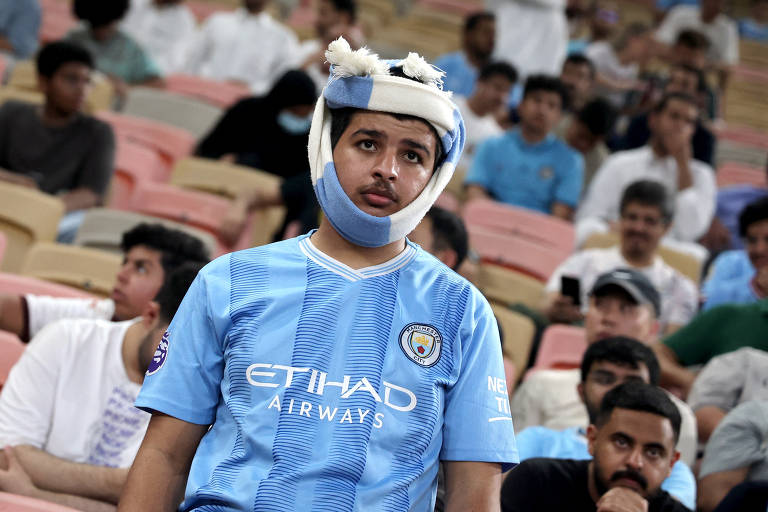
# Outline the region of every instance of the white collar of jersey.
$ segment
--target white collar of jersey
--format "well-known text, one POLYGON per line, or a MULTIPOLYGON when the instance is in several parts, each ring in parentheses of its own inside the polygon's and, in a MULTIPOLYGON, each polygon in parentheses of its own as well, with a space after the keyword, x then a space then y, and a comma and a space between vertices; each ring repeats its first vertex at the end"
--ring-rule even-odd
POLYGON ((350 281, 358 281, 364 279, 380 276, 397 271, 407 265, 416 255, 417 249, 408 241, 404 250, 392 259, 380 264, 359 269, 353 269, 347 265, 327 255, 316 248, 312 243, 310 239, 311 233, 299 241, 299 246, 305 256, 317 264, 338 275, 350 281))

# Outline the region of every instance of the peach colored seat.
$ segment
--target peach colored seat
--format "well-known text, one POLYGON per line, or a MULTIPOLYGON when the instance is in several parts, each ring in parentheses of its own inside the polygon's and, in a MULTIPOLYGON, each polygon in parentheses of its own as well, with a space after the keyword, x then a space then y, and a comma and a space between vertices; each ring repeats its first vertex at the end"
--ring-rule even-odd
POLYGON ((192 75, 180 74, 173 74, 165 77, 166 90, 185 96, 191 97, 208 103, 221 108, 226 108, 230 106, 240 99, 249 96, 251 93, 246 85, 209 79, 192 75))
POLYGON ((488 299, 504 304, 522 303, 531 308, 536 309, 540 307, 545 294, 544 285, 540 280, 510 268, 488 263, 481 263, 478 268, 477 283, 478 287, 488 299))
POLYGON ((40 0, 42 15, 41 25, 39 33, 39 38, 42 43, 50 42, 60 40, 71 30, 77 25, 77 21, 72 14, 70 2, 59 0, 40 0))
POLYGON ((158 182, 168 182, 169 175, 162 158, 153 150, 143 145, 135 143, 126 137, 119 137, 117 141, 117 148, 115 160, 115 170, 112 178, 108 203, 112 207, 118 209, 130 209, 130 204, 136 185, 139 181, 158 182))
POLYGON ((587 347, 585 331, 582 327, 563 325, 552 325, 544 331, 532 370, 545 369, 571 369, 580 367, 582 358, 587 347))
POLYGON ((0 512, 77 512, 77 510, 72 508, 32 498, 3 492, 0 492, 0 512))
POLYGON ((717 185, 720 188, 732 185, 740 185, 744 184, 751 185, 758 187, 764 187, 768 186, 766 171, 755 167, 739 163, 729 162, 721 165, 717 171, 717 185))
MULTIPOLYGON (((506 306, 491 301, 491 306, 494 314, 501 328, 504 338, 502 341, 502 351, 505 358, 510 360, 517 371, 516 378, 523 376, 523 371, 527 366, 534 335, 535 333, 535 325, 531 319, 506 307, 506 306)), ((509 385, 514 388, 514 381, 509 385)))

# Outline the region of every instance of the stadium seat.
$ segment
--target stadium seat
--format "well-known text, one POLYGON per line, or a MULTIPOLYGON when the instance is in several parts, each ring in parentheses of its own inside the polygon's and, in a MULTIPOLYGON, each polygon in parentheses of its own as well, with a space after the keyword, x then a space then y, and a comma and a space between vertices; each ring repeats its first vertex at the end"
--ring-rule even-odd
POLYGON ((76 287, 97 295, 106 296, 110 294, 123 260, 121 256, 100 250, 69 245, 46 242, 42 242, 34 245, 28 252, 21 270, 21 274, 76 287))
POLYGON ((127 137, 118 137, 115 160, 115 170, 110 185, 109 197, 107 204, 114 208, 121 209, 129 209, 136 183, 140 181, 157 182, 168 182, 169 172, 163 160, 158 153, 143 145, 135 143, 127 137))
POLYGON ((3 492, 0 492, 0 512, 77 512, 76 509, 32 498, 3 492))
POLYGON ((44 97, 42 93, 25 89, 21 89, 13 86, 0 87, 0 104, 10 100, 18 101, 40 105, 44 104, 44 97))
POLYGON ((165 77, 166 90, 176 94, 196 99, 220 108, 226 108, 230 106, 240 99, 251 95, 250 91, 245 85, 219 81, 192 75, 180 74, 175 74, 165 77))
POLYGON ((7 85, 21 89, 33 90, 37 90, 37 75, 35 62, 32 60, 20 60, 15 62, 11 70, 7 85))
POLYGON ((95 296, 89 293, 77 288, 32 277, 15 274, 0 272, 0 293, 26 294, 43 295, 55 297, 78 298, 95 298, 95 296))
MULTIPOLYGON (((0 389, 4 385, 13 366, 23 354, 25 346, 17 336, 9 332, 0 330, 0 389)), ((0 511, 9 510, 4 508, 0 499, 0 511)))
POLYGON ((41 25, 39 33, 39 39, 43 44, 60 40, 71 30, 76 27, 77 21, 72 14, 71 2, 59 0, 40 0, 42 15, 41 25))
POLYGON ((218 243, 213 235, 204 231, 166 219, 144 215, 135 212, 116 210, 104 208, 92 208, 87 211, 75 237, 74 244, 110 252, 122 255, 121 242, 123 233, 142 223, 159 223, 171 228, 185 232, 201 240, 210 255, 216 254, 218 243))
POLYGON ((3 257, 4 257, 7 246, 8 241, 6 236, 4 232, 0 231, 0 265, 1 267, 3 257))
POLYGON ((768 134, 756 130, 750 127, 729 124, 724 128, 715 131, 718 140, 727 140, 745 145, 759 148, 764 150, 768 150, 768 134))
POLYGON ((490 304, 503 333, 502 348, 503 354, 513 362, 515 367, 518 379, 523 375, 523 371, 527 366, 533 339, 535 332, 535 326, 532 320, 521 314, 511 310, 504 305, 491 301, 490 304))
POLYGON ((719 188, 734 185, 752 185, 756 187, 764 187, 768 186, 766 171, 761 169, 739 163, 729 162, 720 166, 717 171, 717 184, 719 188))
POLYGON ((477 279, 478 287, 488 299, 505 304, 521 303, 531 308, 536 309, 540 307, 545 293, 544 284, 539 280, 509 268, 489 263, 481 263, 478 268, 477 279))
POLYGON ((18 272, 22 265, 24 257, 28 250, 37 241, 53 241, 56 237, 59 223, 65 211, 64 203, 58 198, 27 187, 5 183, 0 183, 0 230, 5 234, 7 241, 7 249, 0 268, 5 271, 18 272))
POLYGON ((587 347, 586 336, 582 327, 557 324, 549 327, 544 331, 532 371, 543 369, 571 369, 579 367, 584 353, 587 347))
POLYGON ((460 213, 461 206, 459 200, 452 192, 446 190, 441 193, 438 197, 434 204, 439 207, 451 212, 458 214, 460 213))
POLYGON ((197 139, 206 135, 221 116, 222 108, 171 92, 148 87, 132 87, 128 93, 123 111, 127 114, 162 122, 190 132, 197 139))

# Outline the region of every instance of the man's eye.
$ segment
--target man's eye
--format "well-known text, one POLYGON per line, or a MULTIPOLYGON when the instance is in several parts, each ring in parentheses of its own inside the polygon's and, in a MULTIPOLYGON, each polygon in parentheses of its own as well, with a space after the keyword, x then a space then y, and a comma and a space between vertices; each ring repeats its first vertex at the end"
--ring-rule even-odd
POLYGON ((661 455, 661 451, 657 448, 648 448, 646 451, 647 456, 650 458, 659 458, 661 455))
POLYGON ((358 146, 362 149, 367 150, 371 150, 375 149, 375 144, 373 141, 369 140, 364 140, 360 142, 359 141, 358 146))
POLYGON ((418 153, 411 151, 409 151, 405 153, 405 158, 410 162, 415 163, 419 163, 421 162, 421 158, 418 153))

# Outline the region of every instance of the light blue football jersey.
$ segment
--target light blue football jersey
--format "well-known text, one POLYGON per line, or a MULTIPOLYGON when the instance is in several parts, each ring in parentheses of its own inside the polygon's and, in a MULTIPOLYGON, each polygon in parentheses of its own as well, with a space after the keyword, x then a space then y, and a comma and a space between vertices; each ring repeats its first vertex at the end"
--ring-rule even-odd
POLYGON ((203 438, 194 457, 181 510, 328 511, 433 511, 439 460, 499 462, 507 468, 518 459, 508 402, 497 326, 488 303, 474 287, 411 242, 399 256, 381 265, 355 270, 319 252, 306 236, 226 255, 207 265, 191 286, 158 349, 135 405, 143 409, 161 412, 194 424, 214 424, 203 438))

